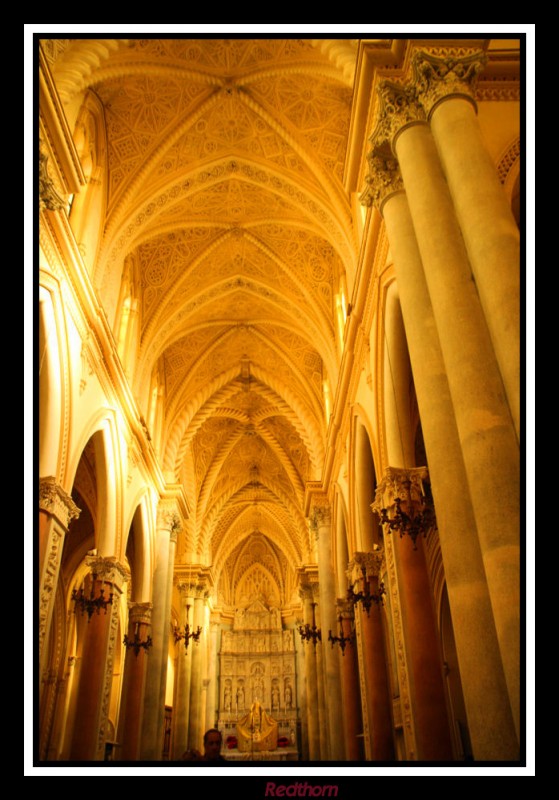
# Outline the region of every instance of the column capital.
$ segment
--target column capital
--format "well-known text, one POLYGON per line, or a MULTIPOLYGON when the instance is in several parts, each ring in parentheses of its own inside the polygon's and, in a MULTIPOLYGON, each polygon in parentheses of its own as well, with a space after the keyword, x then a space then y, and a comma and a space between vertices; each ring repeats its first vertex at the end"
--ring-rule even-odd
POLYGON ((401 536, 409 534, 416 550, 416 538, 421 534, 426 535, 429 530, 436 527, 436 521, 429 481, 429 474, 426 466, 408 469, 388 467, 383 479, 377 488, 375 498, 371 508, 380 517, 380 521, 388 533, 395 531, 401 536))
POLYGON ((143 623, 148 625, 151 624, 151 620, 153 605, 151 602, 144 602, 142 603, 129 601, 128 605, 129 613, 129 621, 132 623, 143 623))
POLYGON ((330 527, 331 523, 331 508, 326 497, 323 498, 317 498, 313 499, 313 503, 311 511, 311 526, 316 529, 316 534, 318 537, 318 528, 330 527))
POLYGON ((181 598, 190 598, 194 599, 196 595, 197 588, 197 584, 195 580, 189 581, 180 579, 175 581, 175 584, 181 598))
POLYGON ((353 622, 355 617, 354 610, 354 605, 351 601, 344 598, 338 598, 336 601, 336 611, 338 619, 344 620, 348 620, 353 622))
POLYGON ((377 87, 379 102, 377 117, 377 124, 369 140, 374 148, 377 144, 381 145, 386 141, 390 142, 391 149, 395 154, 395 139, 401 132, 412 125, 421 124, 426 124, 425 112, 418 100, 416 89, 414 85, 398 83, 387 80, 382 80, 377 87))
POLYGON ((53 476, 40 478, 39 485, 39 508, 53 516, 67 529, 71 520, 79 517, 81 511, 62 487, 58 484, 53 476))
POLYGON ((375 550, 367 552, 355 552, 352 559, 349 561, 346 573, 350 584, 355 584, 358 580, 362 578, 362 570, 365 569, 366 578, 379 577, 384 567, 384 549, 375 544, 375 550))
POLYGON ((394 506, 396 497, 403 497, 405 493, 409 492, 412 500, 420 500, 424 497, 423 481, 428 481, 429 473, 426 466, 414 468, 404 468, 388 467, 381 482, 377 486, 374 501, 371 505, 371 509, 378 514, 382 508, 390 508, 394 506))
POLYGON ((414 81, 418 97, 428 116, 430 118, 435 108, 441 101, 454 97, 460 97, 467 100, 477 109, 475 98, 475 92, 477 81, 487 62, 487 55, 481 51, 476 51, 463 56, 440 57, 423 51, 419 51, 414 54, 412 61, 412 69, 414 81))
POLYGON ((85 559, 86 564, 97 578, 112 584, 116 588, 121 591, 125 582, 129 581, 131 576, 128 567, 124 564, 118 561, 117 557, 105 557, 93 555, 87 555, 85 559))
POLYGON ((182 528, 181 519, 174 501, 165 500, 161 500, 157 510, 157 529, 169 531, 170 535, 176 542, 176 535, 182 528))
POLYGON ((368 174, 365 178, 366 187, 359 197, 361 204, 367 206, 373 205, 382 213, 384 204, 391 196, 404 191, 404 187, 398 161, 392 151, 388 139, 379 140, 374 145, 367 158, 369 169, 368 174))
POLYGON ((298 588, 300 599, 313 601, 318 599, 319 593, 319 578, 317 565, 308 565, 298 570, 299 590, 298 588))

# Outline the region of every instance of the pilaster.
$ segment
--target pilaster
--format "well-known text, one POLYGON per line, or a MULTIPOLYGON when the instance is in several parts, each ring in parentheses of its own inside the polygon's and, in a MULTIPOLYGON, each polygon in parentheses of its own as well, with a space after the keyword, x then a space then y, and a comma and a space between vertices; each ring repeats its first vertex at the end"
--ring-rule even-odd
POLYGON ((72 499, 56 481, 54 477, 51 476, 39 479, 39 572, 40 576, 39 595, 39 651, 40 675, 43 671, 45 666, 46 641, 51 622, 64 542, 70 522, 78 517, 81 512, 72 499))

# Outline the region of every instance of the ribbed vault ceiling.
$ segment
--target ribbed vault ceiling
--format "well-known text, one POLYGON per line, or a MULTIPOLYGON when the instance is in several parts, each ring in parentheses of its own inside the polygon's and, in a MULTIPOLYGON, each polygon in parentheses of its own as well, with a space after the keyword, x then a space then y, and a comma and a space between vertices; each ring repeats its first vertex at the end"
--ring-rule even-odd
POLYGON ((136 396, 145 398, 155 369, 163 377, 165 411, 160 461, 169 479, 184 482, 192 511, 177 557, 213 564, 224 602, 239 603, 250 589, 286 604, 295 585, 295 568, 308 557, 308 535, 302 507, 306 481, 320 479, 326 438, 325 381, 335 390, 338 366, 336 296, 347 265, 355 259, 349 203, 342 182, 349 128, 356 45, 346 40, 232 39, 74 40, 55 40, 45 47, 63 101, 70 106, 79 93, 90 89, 103 105, 107 139, 108 193, 104 234, 93 277, 102 295, 119 286, 124 262, 135 264, 141 331, 139 357, 132 379, 136 396))

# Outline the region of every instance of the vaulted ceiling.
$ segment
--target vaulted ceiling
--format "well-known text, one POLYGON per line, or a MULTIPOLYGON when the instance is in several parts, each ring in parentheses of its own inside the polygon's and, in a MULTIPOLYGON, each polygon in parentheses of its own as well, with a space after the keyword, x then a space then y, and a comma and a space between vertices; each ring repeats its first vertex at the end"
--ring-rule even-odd
POLYGON ((225 599, 236 603, 248 584, 239 570, 250 569, 247 542, 265 569, 254 585, 269 585, 269 596, 286 603, 294 585, 294 570, 310 556, 303 502, 306 481, 320 479, 326 440, 325 384, 335 391, 339 362, 337 299, 347 267, 357 259, 350 205, 343 183, 357 43, 349 40, 219 39, 67 40, 43 43, 61 98, 70 107, 76 94, 88 90, 101 102, 105 121, 108 180, 104 233, 93 276, 101 294, 121 278, 124 263, 133 264, 140 319, 139 347, 132 380, 135 395, 145 397, 155 370, 160 375, 165 418, 159 457, 167 478, 184 484, 192 511, 177 557, 212 563, 225 599))

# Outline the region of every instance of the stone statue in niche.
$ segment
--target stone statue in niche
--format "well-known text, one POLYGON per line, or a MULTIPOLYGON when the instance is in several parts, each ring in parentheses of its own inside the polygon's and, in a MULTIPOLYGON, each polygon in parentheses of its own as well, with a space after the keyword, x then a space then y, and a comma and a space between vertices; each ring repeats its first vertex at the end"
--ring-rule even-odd
POLYGON ((232 702, 231 681, 227 680, 225 684, 224 695, 224 710, 230 712, 231 710, 232 702))
POLYGON ((237 709, 243 711, 245 707, 245 694, 243 682, 239 682, 238 687, 236 693, 236 701, 237 709))
POLYGON ((264 702, 265 698, 265 694, 264 685, 263 679, 259 676, 254 679, 253 686, 253 690, 252 695, 253 701, 260 701, 264 702))
POLYGON ((293 702, 292 693, 292 689, 289 681, 286 681, 284 691, 284 703, 286 710, 292 710, 292 700, 293 702))
POLYGON ((283 633, 283 649, 289 651, 293 649, 293 638, 291 630, 284 630, 283 633))
POLYGON ((271 694, 271 698, 272 710, 276 710, 279 709, 280 701, 280 690, 276 682, 272 687, 271 694))

